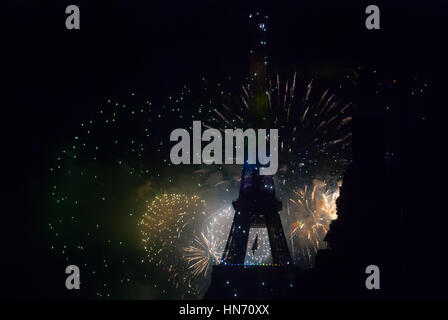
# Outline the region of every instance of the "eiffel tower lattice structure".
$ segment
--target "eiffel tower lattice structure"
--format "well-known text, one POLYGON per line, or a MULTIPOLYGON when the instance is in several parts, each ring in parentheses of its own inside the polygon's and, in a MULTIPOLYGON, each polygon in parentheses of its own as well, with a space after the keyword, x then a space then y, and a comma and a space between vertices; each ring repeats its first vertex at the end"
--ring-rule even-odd
POLYGON ((275 196, 275 190, 273 176, 267 176, 259 175, 259 165, 253 164, 246 164, 243 169, 239 194, 239 198, 233 202, 235 213, 227 242, 222 259, 222 263, 233 265, 243 265, 245 259, 250 228, 266 228, 268 232, 269 242, 271 249, 273 265, 289 265, 291 262, 291 257, 289 252, 280 217, 280 212, 282 207, 281 203, 275 196))
POLYGON ((296 293, 296 285, 303 282, 300 268, 293 266, 280 218, 281 203, 276 197, 273 176, 259 175, 259 165, 245 164, 243 169, 238 200, 233 202, 235 213, 226 246, 220 264, 213 266, 211 284, 204 298, 209 299, 287 299, 296 293), (272 263, 255 265, 251 264, 244 264, 248 244, 249 232, 251 228, 263 228, 267 228, 272 257, 272 263))

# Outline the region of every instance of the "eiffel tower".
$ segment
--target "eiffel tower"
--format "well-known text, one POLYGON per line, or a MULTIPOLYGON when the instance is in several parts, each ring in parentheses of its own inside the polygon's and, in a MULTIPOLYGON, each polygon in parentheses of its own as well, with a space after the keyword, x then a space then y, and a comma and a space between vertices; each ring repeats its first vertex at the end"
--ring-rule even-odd
MULTIPOLYGON (((212 282, 204 299, 216 299, 241 298, 245 299, 272 298, 287 298, 293 289, 296 281, 296 275, 299 270, 293 266, 280 218, 282 203, 276 197, 273 176, 261 175, 259 173, 261 166, 257 160, 255 165, 244 162, 238 199, 232 203, 235 210, 234 218, 224 252, 220 264, 213 267, 212 282), (266 228, 268 232, 269 243, 271 248, 272 264, 259 266, 244 265, 248 243, 250 228, 266 228)), ((250 127, 258 128, 271 128, 268 103, 266 92, 267 84, 267 53, 266 49, 268 17, 260 14, 250 14, 252 39, 252 49, 250 53, 250 84, 254 97, 253 102, 249 108, 251 119, 250 127)))
MULTIPOLYGON (((273 263, 279 265, 289 264, 291 260, 280 219, 281 202, 276 199, 273 177, 259 175, 260 165, 246 163, 243 168, 238 200, 233 202, 235 214, 229 236, 222 259, 223 263, 232 264, 244 264, 249 233, 250 229, 263 227, 267 228, 272 255, 273 263)), ((269 128, 271 124, 266 90, 268 86, 267 79, 267 68, 268 60, 266 47, 268 42, 267 34, 269 17, 259 13, 249 14, 251 39, 252 39, 250 55, 250 85, 253 91, 254 99, 250 106, 251 126, 261 128, 269 128)))

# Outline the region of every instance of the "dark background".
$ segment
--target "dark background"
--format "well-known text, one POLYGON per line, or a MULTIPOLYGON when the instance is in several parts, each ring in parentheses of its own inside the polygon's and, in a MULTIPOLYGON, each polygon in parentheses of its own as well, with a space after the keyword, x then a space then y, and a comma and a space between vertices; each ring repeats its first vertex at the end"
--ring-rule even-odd
MULTIPOLYGON (((278 70, 295 69, 310 77, 317 73, 329 79, 343 79, 347 73, 361 65, 377 68, 385 78, 411 79, 414 75, 429 81, 430 89, 426 96, 412 103, 402 100, 402 108, 393 120, 394 134, 401 152, 399 186, 416 186, 409 192, 404 192, 400 201, 410 202, 406 224, 399 226, 407 229, 402 240, 414 266, 408 276, 415 276, 415 298, 442 298, 443 259, 442 238, 443 231, 441 197, 441 152, 444 141, 442 134, 445 124, 446 100, 444 92, 446 82, 446 29, 447 5, 442 1, 399 1, 375 2, 381 9, 381 30, 367 30, 364 24, 367 1, 297 1, 273 2, 261 1, 240 3, 205 1, 190 3, 183 1, 156 2, 130 1, 111 2, 73 1, 3 1, 0 5, 2 68, 2 149, 4 185, 1 225, 2 266, 1 296, 17 298, 57 297, 65 276, 63 270, 51 264, 46 242, 37 231, 43 205, 41 183, 45 178, 45 169, 54 149, 73 133, 80 120, 86 118, 97 104, 112 93, 117 97, 128 94, 130 89, 144 92, 156 101, 174 92, 187 82, 193 87, 203 75, 217 80, 229 74, 240 80, 248 73, 248 13, 261 10, 270 16, 271 24, 269 47, 270 59, 278 70), (70 4, 79 5, 81 12, 81 30, 66 30, 65 25, 65 7, 70 4), (418 121, 423 115, 427 121, 418 121)), ((369 105, 369 95, 361 90, 354 103, 369 105)))

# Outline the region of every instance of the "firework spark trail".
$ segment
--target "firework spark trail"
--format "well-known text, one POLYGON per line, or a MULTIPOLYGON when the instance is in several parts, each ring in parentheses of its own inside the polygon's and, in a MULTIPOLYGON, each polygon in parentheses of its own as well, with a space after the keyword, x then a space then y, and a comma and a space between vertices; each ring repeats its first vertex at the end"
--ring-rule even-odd
POLYGON ((191 246, 184 248, 185 253, 184 257, 187 261, 190 270, 194 276, 202 275, 203 277, 207 276, 210 269, 211 265, 219 263, 221 253, 219 249, 222 245, 223 239, 215 239, 215 235, 210 233, 207 227, 207 235, 201 232, 199 236, 195 235, 195 246, 191 246))

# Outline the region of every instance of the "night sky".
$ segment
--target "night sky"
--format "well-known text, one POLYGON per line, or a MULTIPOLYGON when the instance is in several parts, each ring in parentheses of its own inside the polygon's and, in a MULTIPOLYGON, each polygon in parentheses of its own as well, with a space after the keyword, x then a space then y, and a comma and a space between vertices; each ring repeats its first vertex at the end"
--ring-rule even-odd
POLYGON ((138 246, 141 236, 138 224, 148 203, 156 196, 186 192, 198 193, 209 202, 213 198, 213 211, 226 207, 237 197, 239 169, 175 168, 168 166, 169 134, 173 128, 191 125, 192 117, 201 118, 197 106, 217 97, 221 89, 237 94, 249 73, 249 14, 260 11, 270 17, 268 53, 271 73, 289 78, 296 72, 302 88, 312 79, 316 79, 316 90, 322 92, 328 87, 344 102, 356 105, 355 112, 381 114, 385 120, 385 131, 372 132, 371 136, 384 142, 385 159, 392 162, 391 168, 401 167, 400 178, 396 183, 402 202, 417 201, 416 207, 428 209, 415 221, 403 223, 407 229, 401 237, 419 233, 416 248, 419 260, 428 259, 435 274, 442 269, 439 226, 439 172, 445 97, 438 91, 446 85, 444 34, 447 7, 441 0, 431 4, 418 1, 375 2, 381 9, 381 30, 367 30, 364 26, 366 1, 348 1, 342 4, 325 1, 254 2, 236 5, 226 2, 196 1, 190 4, 180 1, 148 4, 140 1, 123 1, 100 5, 85 1, 76 1, 81 10, 81 30, 65 30, 65 7, 74 2, 52 1, 44 3, 11 2, 1 4, 0 13, 3 61, 6 67, 3 105, 3 157, 8 162, 3 167, 7 179, 1 227, 5 288, 1 296, 20 298, 103 298, 160 299, 197 298, 189 289, 177 289, 167 281, 161 266, 151 264, 144 249, 138 246), (64 286, 66 258, 79 264, 86 289, 80 293, 67 291, 64 286), (100 177, 88 190, 84 172, 90 182, 100 177), (404 191, 411 181, 415 186, 410 193, 404 191), (68 242, 78 249, 63 251, 68 242), (120 123, 112 129, 104 120, 120 123), (79 253, 81 246, 89 246, 86 254, 79 253), (53 173, 62 164, 64 173, 53 173), (77 152, 85 141, 89 147, 77 152), (88 264, 84 276, 82 263, 88 264))

